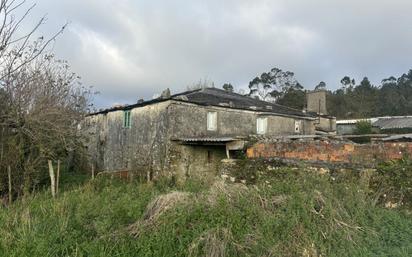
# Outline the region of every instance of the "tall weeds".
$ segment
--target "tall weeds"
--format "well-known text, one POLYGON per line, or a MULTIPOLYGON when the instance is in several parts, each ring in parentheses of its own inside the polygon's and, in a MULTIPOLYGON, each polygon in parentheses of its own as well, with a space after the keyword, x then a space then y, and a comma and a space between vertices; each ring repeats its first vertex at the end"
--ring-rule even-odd
POLYGON ((189 181, 184 185, 175 186, 165 181, 150 184, 128 183, 100 178, 64 191, 53 201, 47 191, 17 202, 10 209, 0 209, 0 256, 410 256, 412 252, 412 220, 409 213, 398 210, 385 208, 374 204, 367 181, 350 177, 334 179, 329 175, 320 175, 285 167, 271 171, 257 179, 255 184, 249 186, 218 181, 208 185, 199 181, 189 181))

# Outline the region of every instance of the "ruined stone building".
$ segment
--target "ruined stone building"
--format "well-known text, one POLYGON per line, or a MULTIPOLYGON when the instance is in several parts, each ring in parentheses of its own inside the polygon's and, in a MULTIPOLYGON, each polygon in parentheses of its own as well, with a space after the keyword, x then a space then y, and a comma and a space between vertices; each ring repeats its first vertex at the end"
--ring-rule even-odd
MULTIPOLYGON (((136 104, 108 109, 91 114, 85 119, 82 129, 88 138, 87 147, 93 162, 99 171, 116 171, 120 170, 139 171, 150 170, 152 177, 161 172, 171 172, 178 175, 187 175, 215 169, 222 159, 237 155, 238 151, 244 149, 245 139, 252 135, 272 136, 295 135, 314 135, 317 131, 332 132, 336 129, 335 119, 326 115, 308 111, 297 110, 230 92, 214 88, 207 88, 195 90, 173 95, 163 94, 160 98, 147 101, 140 101, 136 104)), ((313 101, 318 102, 318 94, 314 100, 308 96, 308 102, 313 101)), ((314 104, 312 108, 320 108, 314 104)))

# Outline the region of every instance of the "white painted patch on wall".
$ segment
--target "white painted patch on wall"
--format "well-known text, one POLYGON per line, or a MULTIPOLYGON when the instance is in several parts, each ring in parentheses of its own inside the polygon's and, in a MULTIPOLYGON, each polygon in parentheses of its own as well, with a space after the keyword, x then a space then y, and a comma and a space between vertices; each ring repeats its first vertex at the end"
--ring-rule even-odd
POLYGON ((262 134, 266 134, 267 130, 267 118, 257 118, 257 134, 264 135, 262 134))
POLYGON ((216 131, 217 129, 217 112, 208 112, 207 115, 207 130, 210 131, 216 131))

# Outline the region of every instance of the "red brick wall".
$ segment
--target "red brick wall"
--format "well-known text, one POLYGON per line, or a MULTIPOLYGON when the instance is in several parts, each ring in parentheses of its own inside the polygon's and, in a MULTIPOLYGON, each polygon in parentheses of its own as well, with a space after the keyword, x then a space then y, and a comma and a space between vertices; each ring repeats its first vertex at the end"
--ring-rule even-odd
POLYGON ((386 161, 397 159, 401 159, 405 154, 412 157, 412 142, 396 143, 376 143, 359 145, 345 142, 333 141, 290 141, 286 142, 276 142, 266 143, 268 142, 257 143, 247 149, 247 158, 275 158, 290 159, 308 161, 319 161, 336 163, 365 164, 372 164, 377 162, 386 161))

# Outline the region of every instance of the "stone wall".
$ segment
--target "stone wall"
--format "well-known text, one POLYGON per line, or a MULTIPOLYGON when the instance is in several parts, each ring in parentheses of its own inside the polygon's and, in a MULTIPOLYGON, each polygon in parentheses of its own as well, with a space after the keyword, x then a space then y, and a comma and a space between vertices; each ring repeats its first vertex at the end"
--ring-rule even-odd
POLYGON ((221 162, 222 159, 226 158, 226 151, 225 146, 200 146, 182 145, 175 142, 170 149, 168 158, 170 165, 170 174, 176 177, 177 181, 183 181, 189 177, 196 177, 215 176, 220 168, 221 162))
POLYGON ((100 114, 87 117, 83 124, 83 131, 88 139, 87 143, 89 154, 93 162, 99 171, 111 171, 127 169, 130 170, 149 167, 159 171, 163 169, 165 165, 166 155, 169 144, 169 121, 168 108, 170 101, 160 103, 132 109, 131 112, 131 128, 123 128, 123 111, 115 111, 104 114, 100 114))
POLYGON ((263 116, 268 118, 268 124, 267 135, 282 135, 305 134, 315 134, 314 120, 303 119, 298 117, 295 118, 266 113, 262 114, 258 112, 243 110, 231 109, 220 107, 206 106, 202 106, 191 104, 177 102, 170 105, 171 121, 171 134, 176 138, 184 137, 227 136, 247 136, 252 134, 256 134, 256 122, 257 118, 263 116), (211 111, 217 112, 217 131, 207 131, 207 113, 211 111), (295 121, 301 121, 300 133, 295 133, 295 121))
POLYGON ((332 117, 321 117, 323 116, 319 117, 317 122, 315 124, 316 129, 327 132, 336 132, 336 118, 332 117))
POLYGON ((313 162, 319 162, 340 164, 349 164, 372 167, 380 162, 400 159, 407 155, 412 156, 412 142, 398 143, 383 143, 360 144, 338 141, 319 141, 308 140, 304 141, 290 141, 268 142, 260 142, 256 143, 247 149, 247 158, 272 158, 313 162))

